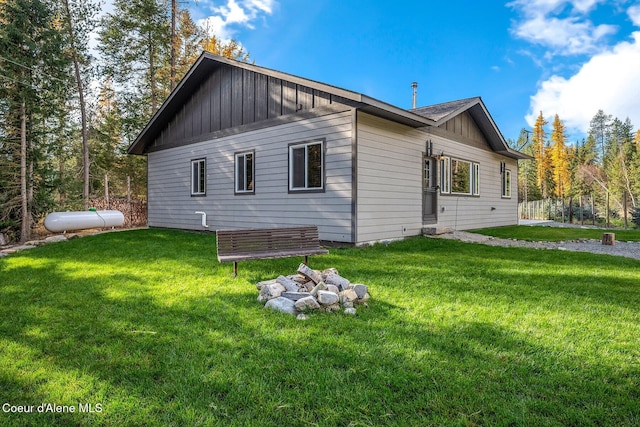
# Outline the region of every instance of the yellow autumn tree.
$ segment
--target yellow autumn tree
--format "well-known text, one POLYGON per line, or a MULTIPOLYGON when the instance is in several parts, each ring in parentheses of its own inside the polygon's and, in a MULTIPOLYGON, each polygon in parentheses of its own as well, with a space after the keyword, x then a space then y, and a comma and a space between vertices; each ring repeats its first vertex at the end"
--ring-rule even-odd
POLYGON ((537 184, 543 197, 548 197, 549 195, 550 179, 552 175, 551 165, 549 157, 549 149, 545 127, 549 123, 545 120, 542 112, 540 112, 533 127, 532 142, 533 155, 536 163, 536 178, 537 184))
POLYGON ((562 197, 568 193, 570 189, 569 153, 566 144, 566 134, 564 124, 556 113, 552 126, 551 140, 550 157, 550 162, 553 173, 553 180, 555 185, 554 192, 557 197, 562 197))

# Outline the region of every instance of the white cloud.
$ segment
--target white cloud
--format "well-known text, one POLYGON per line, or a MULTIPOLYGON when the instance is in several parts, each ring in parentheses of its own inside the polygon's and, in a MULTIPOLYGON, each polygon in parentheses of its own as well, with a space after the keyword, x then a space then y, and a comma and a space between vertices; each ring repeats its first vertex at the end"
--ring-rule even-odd
POLYGON ((531 42, 550 48, 557 54, 580 54, 594 52, 599 49, 600 41, 605 37, 616 32, 616 26, 604 25, 595 26, 590 22, 581 20, 577 17, 572 17, 561 19, 539 15, 520 24, 514 32, 517 36, 531 42))
POLYGON ((640 99, 637 95, 640 91, 640 81, 637 77, 637 66, 640 62, 640 32, 633 32, 631 41, 625 41, 606 51, 595 55, 581 67, 577 73, 568 79, 560 76, 553 76, 541 83, 536 94, 531 97, 530 110, 526 117, 527 122, 532 125, 541 110, 547 119, 558 114, 569 130, 575 133, 583 134, 587 132, 591 118, 601 109, 610 114, 623 120, 628 117, 638 126, 640 125, 640 99))
POLYGON ((199 20, 197 23, 207 30, 210 35, 214 35, 224 40, 228 40, 233 38, 239 27, 254 29, 253 23, 264 15, 268 15, 272 14, 275 4, 275 0, 226 0, 226 4, 219 6, 213 5, 209 8, 211 15, 206 18, 199 20))
POLYGON ((550 49, 546 56, 561 55, 574 55, 598 52, 604 44, 603 42, 608 35, 614 34, 617 30, 616 26, 603 24, 595 26, 587 17, 587 13, 604 0, 516 0, 507 5, 520 12, 522 19, 514 24, 512 32, 515 36, 530 42, 550 49))
POLYGON ((531 0, 514 0, 506 5, 510 7, 521 10, 523 14, 531 16, 541 14, 545 15, 554 12, 558 12, 566 7, 569 7, 575 11, 581 13, 585 13, 591 10, 599 3, 603 3, 605 0, 531 0))
POLYGON ((630 7, 627 12, 628 15, 634 25, 640 27, 640 3, 639 5, 635 5, 630 7))

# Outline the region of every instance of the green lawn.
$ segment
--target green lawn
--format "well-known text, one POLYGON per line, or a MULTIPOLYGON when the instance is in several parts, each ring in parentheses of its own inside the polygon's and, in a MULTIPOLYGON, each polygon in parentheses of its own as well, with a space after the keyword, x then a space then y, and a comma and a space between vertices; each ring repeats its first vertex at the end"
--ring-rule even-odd
POLYGON ((621 241, 640 241, 640 230, 603 229, 583 228, 556 227, 540 226, 505 226, 503 227, 487 228, 472 231, 475 233, 502 238, 506 238, 530 241, 562 241, 583 239, 594 239, 601 240, 603 232, 615 232, 616 240, 621 241))
POLYGON ((329 255, 310 258, 313 268, 335 267, 351 281, 369 284, 372 297, 369 308, 360 308, 355 318, 338 313, 312 315, 307 321, 261 308, 254 283, 296 270, 299 258, 240 263, 240 275, 234 280, 231 265, 215 261, 215 235, 163 230, 138 230, 98 235, 42 247, 0 259, 0 405, 57 404, 75 408, 76 413, 0 413, 0 425, 33 426, 61 425, 146 426, 317 426, 442 425, 465 426, 635 426, 640 425, 640 262, 630 259, 556 251, 482 246, 441 239, 419 238, 361 249, 332 249, 329 255), (101 413, 78 413, 78 405, 100 405, 101 413))

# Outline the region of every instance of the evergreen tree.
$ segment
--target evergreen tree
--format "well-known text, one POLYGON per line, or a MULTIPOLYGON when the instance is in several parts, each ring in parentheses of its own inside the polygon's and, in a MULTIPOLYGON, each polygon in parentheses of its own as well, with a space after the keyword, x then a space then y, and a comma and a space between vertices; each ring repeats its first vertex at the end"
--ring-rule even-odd
POLYGON ((0 221, 12 227, 20 225, 20 240, 24 241, 30 238, 32 219, 48 209, 51 198, 48 189, 52 177, 48 164, 47 141, 49 137, 48 120, 64 107, 68 86, 68 62, 63 53, 65 41, 56 10, 57 3, 49 0, 7 0, 0 4, 0 54, 0 75, 3 83, 0 87, 0 105, 3 110, 0 135, 6 156, 0 160, 3 177, 0 181, 8 191, 5 197, 7 202, 1 206, 0 221))
POLYGON ((612 117, 613 116, 605 114, 603 110, 599 110, 590 122, 589 135, 593 137, 596 147, 599 152, 599 157, 600 163, 602 166, 606 153, 608 140, 609 140, 612 117))
POLYGON ((96 25, 95 17, 99 9, 99 5, 90 0, 61 0, 63 22, 68 38, 67 50, 73 65, 76 88, 78 99, 78 109, 80 113, 81 127, 83 184, 82 196, 84 209, 88 209, 89 200, 90 170, 88 122, 86 100, 86 84, 85 80, 90 71, 90 56, 88 52, 89 35, 96 25))
POLYGON ((161 69, 168 69, 170 49, 169 13, 165 2, 154 0, 114 0, 114 13, 107 14, 103 19, 99 37, 99 48, 103 58, 105 76, 111 79, 120 89, 118 93, 119 101, 125 115, 125 132, 132 132, 128 135, 131 140, 157 109, 169 92, 170 86, 169 78, 160 78, 161 69))

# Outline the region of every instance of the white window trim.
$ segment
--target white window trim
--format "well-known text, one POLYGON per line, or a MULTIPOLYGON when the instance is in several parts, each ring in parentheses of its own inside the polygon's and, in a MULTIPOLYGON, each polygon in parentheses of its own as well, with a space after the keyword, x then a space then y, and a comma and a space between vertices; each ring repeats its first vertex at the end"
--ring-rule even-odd
POLYGON ((480 164, 478 163, 472 163, 472 183, 473 189, 472 191, 474 196, 479 196, 480 194, 480 164))
POLYGON ((443 194, 450 194, 450 157, 442 157, 440 160, 440 181, 441 179, 440 188, 440 192, 443 194))
POLYGON ((447 194, 461 196, 480 196, 480 164, 478 163, 463 159, 452 157, 441 157, 440 162, 440 190, 441 194, 447 194), (470 191, 465 193, 460 192, 456 192, 451 188, 452 176, 451 164, 452 160, 468 163, 470 166, 470 191))
POLYGON ((512 188, 511 183, 512 179, 511 170, 509 169, 504 169, 504 171, 502 175, 502 198, 511 198, 512 196, 512 188))
POLYGON ((234 171, 235 169, 234 177, 235 175, 234 190, 235 194, 255 194, 255 151, 245 151, 234 154, 234 171), (246 176, 247 166, 247 155, 252 155, 251 171, 251 175, 253 179, 253 184, 250 189, 238 189, 239 181, 239 177, 240 171, 238 168, 238 161, 242 158, 244 165, 245 175, 244 179, 245 183, 245 187, 248 187, 247 182, 246 176))
POLYGON ((191 194, 193 196, 206 196, 206 158, 197 159, 191 160, 191 182, 190 180, 191 194), (200 184, 202 181, 202 188, 200 188, 200 184), (201 163, 204 167, 200 168, 201 163), (204 174, 204 177, 203 177, 199 174, 204 174))
POLYGON ((293 192, 304 191, 324 191, 325 166, 324 163, 324 139, 323 139, 293 144, 289 145, 289 191, 293 192), (321 158, 320 161, 321 185, 318 187, 308 187, 308 179, 309 181, 308 172, 308 147, 314 145, 320 145, 321 158), (294 187, 294 175, 293 150, 305 147, 304 171, 305 177, 304 175, 305 187, 294 187))

